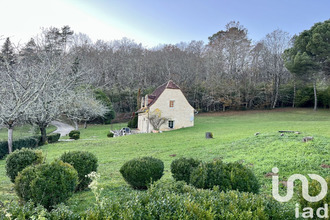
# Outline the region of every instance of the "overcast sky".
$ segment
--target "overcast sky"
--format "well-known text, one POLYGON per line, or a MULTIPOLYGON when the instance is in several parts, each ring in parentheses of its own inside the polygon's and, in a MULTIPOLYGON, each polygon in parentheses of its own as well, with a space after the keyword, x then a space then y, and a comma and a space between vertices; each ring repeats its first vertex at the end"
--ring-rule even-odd
POLYGON ((41 27, 61 27, 68 24, 76 33, 81 32, 87 34, 94 40, 101 39, 106 41, 127 37, 148 47, 152 47, 161 44, 174 44, 182 41, 187 42, 194 40, 203 40, 206 44, 208 37, 220 30, 224 30, 227 23, 234 20, 239 22, 248 30, 250 38, 254 41, 260 40, 267 34, 278 28, 288 32, 293 35, 311 27, 315 23, 330 19, 330 0, 324 0, 161 0, 59 0, 0 0, 0 37, 10 37, 13 42, 23 44, 30 38, 39 33, 41 27))

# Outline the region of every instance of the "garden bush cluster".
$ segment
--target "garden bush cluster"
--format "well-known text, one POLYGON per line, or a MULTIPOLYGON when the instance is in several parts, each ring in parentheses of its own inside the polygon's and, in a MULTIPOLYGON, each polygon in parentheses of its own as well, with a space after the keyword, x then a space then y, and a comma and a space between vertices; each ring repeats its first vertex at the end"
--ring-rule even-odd
MULTIPOLYGON (((39 209, 33 209, 29 203, 22 207, 11 205, 5 211, 12 214, 12 219, 17 218, 20 214, 25 213, 24 217, 38 216, 40 213, 48 219, 84 219, 88 220, 97 219, 215 219, 226 220, 249 219, 295 219, 292 207, 288 207, 286 203, 280 203, 270 198, 260 195, 244 192, 232 191, 226 192, 220 191, 217 186, 212 190, 199 190, 191 186, 186 185, 183 181, 175 182, 171 181, 152 184, 150 188, 146 191, 134 191, 127 196, 123 196, 111 198, 102 198, 101 205, 95 204, 84 212, 78 215, 71 212, 69 208, 63 205, 56 207, 50 212, 39 207, 39 209)), ((5 212, 0 212, 0 219, 10 219, 5 217, 5 212)))
POLYGON ((15 180, 15 190, 17 194, 20 199, 26 202, 31 200, 35 203, 43 206, 48 209, 52 208, 56 205, 66 201, 74 192, 77 185, 78 179, 78 175, 76 170, 69 164, 59 160, 53 162, 49 164, 42 164, 34 166, 29 166, 19 173, 15 180))
POLYGON ((97 159, 92 153, 81 151, 77 151, 65 153, 57 160, 49 164, 43 163, 45 159, 41 151, 39 151, 28 149, 23 149, 15 151, 7 157, 6 164, 6 172, 12 182, 15 182, 15 189, 16 193, 22 202, 26 202, 31 201, 35 204, 41 205, 49 210, 54 208, 57 205, 65 201, 76 191, 85 189, 91 181, 86 176, 90 173, 96 171, 98 166, 97 159))
POLYGON ((258 193, 260 186, 256 177, 252 171, 241 164, 236 162, 234 163, 224 163, 220 160, 215 160, 211 162, 203 162, 196 160, 192 158, 181 158, 173 161, 171 165, 171 171, 174 179, 179 181, 182 180, 189 184, 189 183, 198 188, 211 189, 215 186, 218 186, 222 190, 226 191, 229 190, 237 190, 247 192, 258 193))

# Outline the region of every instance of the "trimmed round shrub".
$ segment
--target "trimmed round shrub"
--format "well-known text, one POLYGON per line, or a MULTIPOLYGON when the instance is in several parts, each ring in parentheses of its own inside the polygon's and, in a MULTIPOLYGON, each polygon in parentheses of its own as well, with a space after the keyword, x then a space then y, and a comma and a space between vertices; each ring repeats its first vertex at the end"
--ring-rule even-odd
POLYGON ((114 133, 110 132, 108 132, 107 137, 111 138, 114 137, 114 133))
POLYGON ((194 186, 198 188, 208 189, 212 189, 214 186, 218 186, 220 190, 224 190, 225 191, 229 189, 231 189, 230 179, 228 171, 226 169, 226 164, 225 164, 220 160, 216 160, 211 162, 206 163, 202 163, 197 167, 192 170, 190 178, 190 183, 194 186))
POLYGON ((147 186, 151 183, 160 179, 163 175, 164 168, 164 164, 161 160, 151 157, 141 157, 143 158, 138 158, 128 161, 121 167, 120 172, 127 183, 131 185, 133 188, 138 189, 147 189, 147 186))
POLYGON ((15 180, 15 190, 19 198, 25 202, 30 201, 30 200, 36 204, 40 204, 49 210, 54 206, 61 203, 66 201, 67 199, 71 197, 77 185, 78 177, 77 171, 69 164, 61 161, 55 161, 50 164, 42 164, 34 166, 29 166, 19 173, 15 180))
POLYGON ((78 130, 73 130, 71 131, 70 131, 69 135, 70 139, 72 139, 76 140, 80 138, 80 131, 78 130))
POLYGON ((181 158, 174 160, 171 164, 171 171, 173 178, 177 181, 185 181, 188 185, 190 180, 190 175, 194 167, 195 169, 201 162, 202 161, 191 158, 181 158))
POLYGON ((227 169, 229 174, 231 187, 232 190, 236 190, 244 192, 248 192, 257 193, 259 192, 260 186, 258 181, 252 170, 249 169, 241 164, 237 162, 233 163, 231 163, 227 164, 227 169))
POLYGON ((79 191, 83 190, 87 188, 91 181, 90 178, 86 177, 86 175, 87 175, 93 171, 97 171, 98 164, 98 160, 97 157, 93 154, 89 152, 85 151, 74 151, 70 152, 67 152, 63 154, 60 158, 62 161, 70 164, 77 170, 78 174, 78 184, 76 190, 79 191))
POLYGON ((33 165, 39 164, 43 162, 45 158, 40 150, 34 150, 23 148, 19 150, 16 150, 9 155, 8 156, 6 160, 6 173, 9 178, 10 178, 11 182, 15 182, 15 179, 19 172, 21 171, 28 166, 33 165))

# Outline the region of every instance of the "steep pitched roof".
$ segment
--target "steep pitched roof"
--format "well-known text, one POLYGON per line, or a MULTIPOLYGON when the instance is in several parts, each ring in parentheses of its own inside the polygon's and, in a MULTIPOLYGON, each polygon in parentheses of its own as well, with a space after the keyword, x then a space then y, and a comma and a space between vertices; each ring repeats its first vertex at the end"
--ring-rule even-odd
POLYGON ((166 83, 165 83, 154 90, 154 92, 150 95, 148 95, 148 107, 149 107, 156 102, 159 97, 163 92, 166 89, 180 89, 180 87, 175 84, 172 80, 170 80, 166 83))

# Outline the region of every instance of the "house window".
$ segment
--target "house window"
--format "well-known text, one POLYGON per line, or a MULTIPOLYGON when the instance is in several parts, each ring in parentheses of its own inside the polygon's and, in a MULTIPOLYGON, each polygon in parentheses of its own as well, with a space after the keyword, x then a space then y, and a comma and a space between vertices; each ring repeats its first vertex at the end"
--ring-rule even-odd
POLYGON ((169 105, 170 108, 174 108, 174 100, 170 100, 169 105))
POLYGON ((168 127, 172 129, 173 127, 174 129, 174 122, 175 121, 172 120, 168 121, 168 127))

